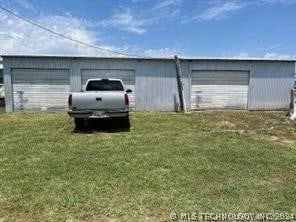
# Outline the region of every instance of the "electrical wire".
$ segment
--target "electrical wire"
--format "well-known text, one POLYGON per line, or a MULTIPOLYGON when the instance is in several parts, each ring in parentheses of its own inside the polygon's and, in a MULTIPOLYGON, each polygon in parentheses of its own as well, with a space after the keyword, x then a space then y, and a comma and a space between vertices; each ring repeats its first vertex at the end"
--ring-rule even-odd
POLYGON ((84 42, 80 40, 75 39, 65 35, 57 32, 53 30, 43 26, 26 18, 21 16, 6 8, 0 5, 0 9, 1 9, 6 12, 13 16, 18 18, 30 24, 48 32, 66 39, 79 44, 99 50, 111 53, 125 56, 130 57, 139 57, 144 58, 144 56, 136 55, 134 55, 117 51, 109 49, 107 49, 91 44, 84 42))
MULTIPOLYGON (((10 53, 6 50, 2 48, 0 48, 0 50, 4 52, 5 53, 9 54, 10 53)), ((1 55, 1 54, 0 53, 0 55, 1 55)))

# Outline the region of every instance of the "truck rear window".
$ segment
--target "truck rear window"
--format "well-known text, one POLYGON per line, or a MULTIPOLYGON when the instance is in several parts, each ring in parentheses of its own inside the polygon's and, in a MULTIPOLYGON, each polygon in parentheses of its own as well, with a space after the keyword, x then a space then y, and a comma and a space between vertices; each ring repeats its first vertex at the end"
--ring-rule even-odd
POLYGON ((123 86, 120 81, 112 80, 96 80, 92 81, 89 81, 86 88, 86 91, 124 91, 123 86))

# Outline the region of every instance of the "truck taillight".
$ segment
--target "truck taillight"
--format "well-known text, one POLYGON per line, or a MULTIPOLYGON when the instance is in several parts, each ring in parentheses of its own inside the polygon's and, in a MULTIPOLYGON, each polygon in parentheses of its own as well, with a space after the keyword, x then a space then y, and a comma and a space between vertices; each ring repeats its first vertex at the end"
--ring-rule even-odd
POLYGON ((68 105, 70 109, 72 105, 72 94, 69 94, 68 101, 68 105))
POLYGON ((128 106, 129 104, 129 99, 127 94, 125 94, 124 97, 125 101, 125 105, 128 106))

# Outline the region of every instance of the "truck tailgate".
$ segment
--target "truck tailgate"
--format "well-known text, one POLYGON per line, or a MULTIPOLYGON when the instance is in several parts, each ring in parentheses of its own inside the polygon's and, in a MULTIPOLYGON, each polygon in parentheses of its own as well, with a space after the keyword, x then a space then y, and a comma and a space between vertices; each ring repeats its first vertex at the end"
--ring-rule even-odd
POLYGON ((79 110, 105 110, 120 109, 124 109, 126 108, 124 95, 126 93, 119 91, 107 91, 105 92, 89 92, 73 93, 72 96, 72 109, 79 110))

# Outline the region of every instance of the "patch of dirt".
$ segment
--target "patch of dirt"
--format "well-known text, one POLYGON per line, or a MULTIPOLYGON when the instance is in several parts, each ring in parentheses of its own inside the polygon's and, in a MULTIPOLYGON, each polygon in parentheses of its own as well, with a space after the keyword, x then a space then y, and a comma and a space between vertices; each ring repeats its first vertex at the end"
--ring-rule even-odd
POLYGON ((118 219, 105 217, 100 219, 104 222, 115 222, 120 221, 118 219))
POLYGON ((218 122, 216 125, 219 127, 225 127, 232 128, 236 126, 236 125, 228 121, 220 121, 222 122, 218 122))
POLYGON ((146 153, 139 153, 135 154, 138 156, 142 156, 146 157, 147 156, 151 156, 153 154, 149 152, 146 153))
POLYGON ((293 140, 288 139, 284 138, 281 138, 277 136, 274 135, 268 138, 269 141, 276 142, 284 144, 293 144, 296 142, 293 140))
POLYGON ((156 172, 160 174, 165 174, 170 172, 172 170, 165 168, 161 167, 154 170, 154 172, 156 172))
POLYGON ((294 144, 295 142, 295 141, 287 139, 283 139, 282 141, 281 139, 281 143, 290 144, 294 144))
POLYGON ((273 135, 274 136, 272 136, 268 139, 271 141, 279 141, 281 139, 278 137, 273 135))
POLYGON ((283 188, 284 182, 280 177, 274 177, 272 178, 268 181, 268 182, 270 190, 274 191, 280 189, 282 186, 283 188))

